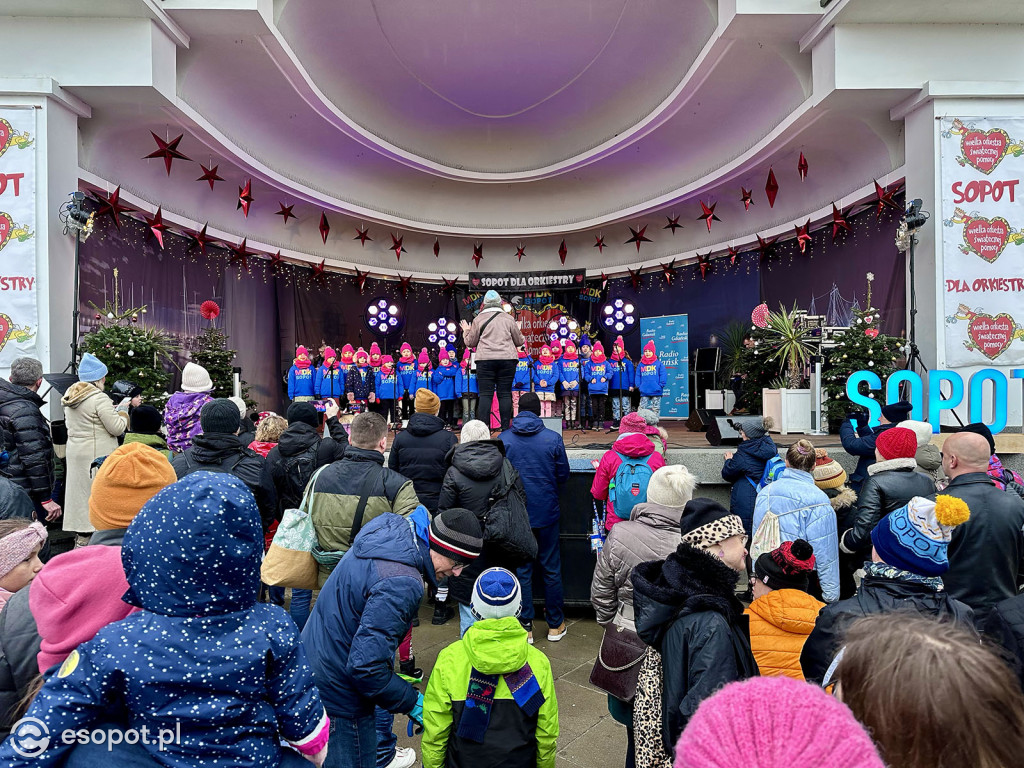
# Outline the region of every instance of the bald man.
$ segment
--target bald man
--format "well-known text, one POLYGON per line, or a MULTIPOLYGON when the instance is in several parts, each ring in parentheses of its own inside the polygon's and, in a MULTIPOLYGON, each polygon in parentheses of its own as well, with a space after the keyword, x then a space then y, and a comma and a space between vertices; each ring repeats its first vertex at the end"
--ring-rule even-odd
POLYGON ((958 432, 947 438, 942 449, 942 467, 950 482, 944 493, 960 498, 968 504, 971 515, 969 520, 954 530, 948 552, 950 570, 941 577, 949 594, 967 604, 975 611, 975 626, 982 627, 988 614, 998 602, 1015 595, 1020 582, 1024 555, 1024 502, 1014 493, 999 489, 987 474, 990 450, 987 440, 981 435, 970 432, 958 432))

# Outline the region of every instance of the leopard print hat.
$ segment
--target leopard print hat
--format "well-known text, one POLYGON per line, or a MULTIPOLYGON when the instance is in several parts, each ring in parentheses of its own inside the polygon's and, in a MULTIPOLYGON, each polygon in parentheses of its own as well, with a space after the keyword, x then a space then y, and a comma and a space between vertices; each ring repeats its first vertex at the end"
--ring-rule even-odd
POLYGON ((742 520, 719 503, 707 498, 695 498, 686 503, 680 523, 682 539, 685 543, 703 549, 707 549, 733 536, 745 534, 742 520))

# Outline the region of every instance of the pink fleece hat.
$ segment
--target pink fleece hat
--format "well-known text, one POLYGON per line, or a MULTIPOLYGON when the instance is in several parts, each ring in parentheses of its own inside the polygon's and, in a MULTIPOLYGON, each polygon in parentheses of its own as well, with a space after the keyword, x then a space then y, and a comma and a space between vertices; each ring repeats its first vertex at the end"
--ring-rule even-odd
POLYGON ((620 424, 620 435, 632 433, 646 434, 647 425, 643 418, 636 412, 632 412, 622 417, 620 424))
POLYGON ((444 362, 449 361, 449 354, 446 348, 440 347, 438 354, 438 359, 440 363, 444 362))
POLYGON ((745 765, 760 768, 885 768, 867 732, 845 705, 816 686, 787 677, 756 677, 728 685, 701 703, 676 745, 674 768, 732 768, 745 765))
POLYGON ((122 563, 120 547, 97 545, 78 548, 56 556, 47 562, 34 579, 29 591, 29 605, 36 622, 41 641, 37 662, 41 674, 63 661, 78 645, 92 639, 100 629, 139 610, 123 601, 122 597, 129 589, 122 563))
POLYGON ((422 347, 417 360, 420 365, 426 364, 430 364, 430 359, 428 351, 426 347, 422 347))

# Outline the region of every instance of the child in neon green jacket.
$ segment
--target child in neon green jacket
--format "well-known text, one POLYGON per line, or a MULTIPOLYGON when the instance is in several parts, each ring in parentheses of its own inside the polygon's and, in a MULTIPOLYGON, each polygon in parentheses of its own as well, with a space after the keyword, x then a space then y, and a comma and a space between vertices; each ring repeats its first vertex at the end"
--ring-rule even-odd
POLYGON ((554 768, 559 729, 557 704, 550 664, 542 652, 527 643, 527 635, 517 618, 521 608, 521 591, 515 576, 505 569, 493 568, 483 572, 474 585, 471 608, 480 620, 470 627, 461 640, 442 650, 430 675, 423 706, 422 761, 424 768, 470 768, 498 764, 510 768, 554 768))

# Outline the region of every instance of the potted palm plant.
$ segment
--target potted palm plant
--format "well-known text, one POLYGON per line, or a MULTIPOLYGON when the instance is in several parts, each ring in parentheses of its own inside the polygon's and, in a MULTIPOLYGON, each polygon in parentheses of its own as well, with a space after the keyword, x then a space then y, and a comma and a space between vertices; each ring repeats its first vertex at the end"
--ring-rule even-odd
POLYGON ((800 323, 795 303, 791 310, 781 305, 778 311, 770 313, 766 330, 767 354, 769 361, 778 362, 780 379, 772 383, 778 385, 762 390, 764 415, 772 417, 782 434, 805 431, 811 429, 811 394, 809 388, 805 388, 807 367, 814 350, 809 339, 809 330, 800 323))

